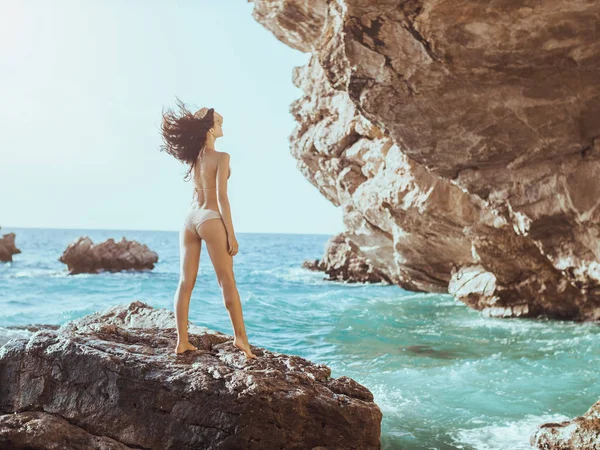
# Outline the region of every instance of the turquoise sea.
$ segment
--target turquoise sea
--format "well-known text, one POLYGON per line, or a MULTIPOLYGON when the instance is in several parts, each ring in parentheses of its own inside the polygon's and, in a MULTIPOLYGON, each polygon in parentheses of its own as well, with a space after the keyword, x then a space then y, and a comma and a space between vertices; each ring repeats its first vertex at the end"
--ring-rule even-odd
MULTIPOLYGON (((304 260, 321 258, 328 235, 256 234, 238 233, 239 251, 233 261, 250 343, 273 351, 295 354, 331 367, 333 377, 349 376, 370 389, 383 413, 381 449, 530 449, 529 437, 540 423, 569 419, 584 413, 600 396, 599 364, 600 330, 599 325, 524 319, 489 319, 447 295, 406 292, 396 286, 351 284, 323 281, 324 274, 300 268, 304 260)), ((157 307, 171 309, 179 273, 178 232, 10 228, 3 225, 1 233, 16 232, 16 245, 22 250, 13 263, 0 264, 0 326, 40 323, 59 324, 114 305, 140 300, 157 307), (84 234, 97 243, 111 237, 119 241, 122 236, 145 243, 160 256, 153 272, 67 275, 66 266, 57 260, 68 244, 84 234)), ((190 308, 190 321, 231 335, 231 325, 222 301, 208 254, 203 244, 198 278, 190 308)), ((19 332, 0 328, 0 342, 19 336, 19 332)))

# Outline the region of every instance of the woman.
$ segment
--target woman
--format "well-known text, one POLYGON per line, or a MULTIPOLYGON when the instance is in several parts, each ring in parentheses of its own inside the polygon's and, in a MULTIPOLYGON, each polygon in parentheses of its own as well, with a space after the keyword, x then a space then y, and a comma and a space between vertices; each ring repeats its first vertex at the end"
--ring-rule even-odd
POLYGON ((251 350, 246 333, 240 299, 233 272, 233 257, 238 253, 238 243, 235 237, 227 191, 227 184, 230 173, 230 154, 215 150, 215 140, 223 135, 222 129, 223 117, 212 109, 202 108, 194 114, 187 110, 181 101, 177 99, 180 116, 171 111, 163 112, 163 119, 161 129, 165 144, 161 146, 161 150, 190 165, 186 177, 191 174, 195 188, 194 198, 180 228, 180 278, 174 302, 178 340, 174 353, 179 354, 198 348, 189 342, 187 326, 190 300, 198 271, 202 240, 205 241, 234 331, 234 346, 243 351, 247 358, 257 358, 251 350))

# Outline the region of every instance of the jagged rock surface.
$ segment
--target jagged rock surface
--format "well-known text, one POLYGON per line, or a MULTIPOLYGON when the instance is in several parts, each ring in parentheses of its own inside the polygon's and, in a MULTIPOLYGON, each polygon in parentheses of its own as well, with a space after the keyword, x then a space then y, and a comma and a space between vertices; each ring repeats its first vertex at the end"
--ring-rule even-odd
POLYGON ((3 235, 0 239, 0 262, 13 262, 12 255, 21 253, 21 250, 16 247, 15 243, 16 233, 8 233, 3 235))
POLYGON ((500 2, 492 10, 485 4, 427 0, 380 2, 353 0, 257 0, 252 15, 282 42, 312 55, 306 66, 294 68, 293 81, 305 94, 290 106, 298 124, 290 137, 291 151, 302 173, 334 204, 343 208, 347 238, 357 246, 357 253, 399 285, 408 289, 451 293, 471 307, 497 317, 539 317, 600 321, 600 89, 600 42, 597 37, 600 3, 588 0, 552 0, 544 3, 500 2))
POLYGON ((379 449, 381 413, 368 389, 347 377, 331 378, 330 368, 301 358, 252 347, 257 359, 249 360, 234 346, 232 337, 203 327, 189 326, 189 339, 200 350, 175 356, 176 333, 173 313, 136 301, 127 306, 117 306, 68 323, 56 330, 42 329, 27 339, 13 339, 0 348, 0 414, 35 410, 59 416, 88 433, 113 439, 127 446, 157 449, 275 449, 310 449, 320 446, 330 448, 379 449))
POLYGON ((532 446, 541 450, 600 450, 600 401, 597 401, 584 415, 571 420, 558 423, 548 423, 541 425, 538 429, 531 437, 530 442, 532 446))
POLYGON ((69 245, 58 260, 68 265, 69 274, 88 273, 97 273, 105 271, 114 272, 125 270, 150 270, 154 268, 154 264, 158 261, 158 254, 149 249, 147 245, 132 241, 127 241, 124 236, 118 243, 111 238, 95 246, 89 237, 80 237, 69 245))
POLYGON ((326 244, 325 255, 321 260, 307 261, 303 262, 303 267, 312 270, 325 272, 329 276, 328 280, 334 280, 350 282, 369 283, 378 283, 383 282, 388 284, 392 283, 385 274, 378 270, 373 268, 369 261, 358 255, 354 244, 345 237, 344 232, 330 238, 326 244))
POLYGON ((29 411, 15 414, 0 415, 0 448, 6 450, 13 449, 42 450, 127 450, 132 448, 107 437, 94 435, 71 423, 59 416, 38 411, 29 411))

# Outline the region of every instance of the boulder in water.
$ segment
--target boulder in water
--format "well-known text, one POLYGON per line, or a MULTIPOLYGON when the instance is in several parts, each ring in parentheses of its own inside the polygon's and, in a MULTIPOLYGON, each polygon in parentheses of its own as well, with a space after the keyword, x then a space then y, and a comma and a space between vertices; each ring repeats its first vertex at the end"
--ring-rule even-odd
POLYGON ((121 241, 116 242, 111 238, 97 245, 94 244, 88 236, 79 238, 70 244, 58 260, 68 265, 69 274, 86 273, 97 273, 105 271, 114 272, 125 270, 150 270, 154 268, 154 264, 158 261, 158 254, 148 248, 145 244, 141 244, 136 241, 127 241, 124 236, 121 241))
POLYGON ((12 255, 21 253, 21 250, 16 247, 15 242, 16 237, 15 233, 8 233, 3 235, 0 239, 0 262, 13 262, 12 255))
POLYGON ((350 282, 371 283, 378 283, 383 282, 391 285, 391 280, 381 271, 375 268, 370 264, 369 260, 360 256, 356 250, 356 245, 347 240, 343 232, 330 238, 326 244, 326 249, 324 257, 320 260, 306 261, 301 266, 310 270, 319 271, 323 271, 329 276, 328 280, 334 280, 350 282))

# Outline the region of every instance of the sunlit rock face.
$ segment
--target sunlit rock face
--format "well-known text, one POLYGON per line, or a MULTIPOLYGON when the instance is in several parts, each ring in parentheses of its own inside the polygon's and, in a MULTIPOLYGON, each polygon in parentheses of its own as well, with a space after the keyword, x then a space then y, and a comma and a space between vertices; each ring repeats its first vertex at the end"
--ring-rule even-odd
POLYGON ((356 244, 357 252, 396 284, 408 289, 451 293, 473 308, 498 317, 547 317, 561 319, 600 320, 600 48, 596 27, 600 19, 600 3, 588 0, 535 2, 502 1, 491 6, 476 2, 338 0, 334 1, 256 0, 253 16, 283 42, 312 56, 306 66, 294 68, 293 81, 305 94, 290 106, 298 124, 290 137, 291 151, 302 173, 334 204, 343 208, 347 237, 356 244))
POLYGON ((571 420, 555 423, 547 423, 540 425, 537 429, 530 437, 530 443, 533 448, 548 450, 565 450, 570 449, 577 450, 582 449, 595 450, 600 449, 600 401, 598 401, 586 412, 582 415, 571 420))

